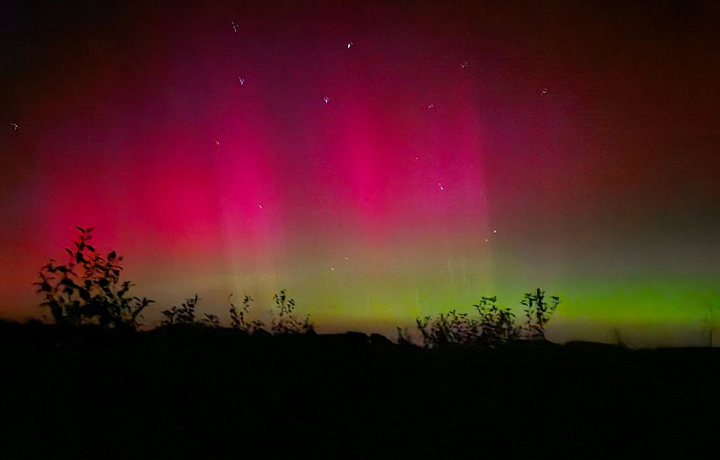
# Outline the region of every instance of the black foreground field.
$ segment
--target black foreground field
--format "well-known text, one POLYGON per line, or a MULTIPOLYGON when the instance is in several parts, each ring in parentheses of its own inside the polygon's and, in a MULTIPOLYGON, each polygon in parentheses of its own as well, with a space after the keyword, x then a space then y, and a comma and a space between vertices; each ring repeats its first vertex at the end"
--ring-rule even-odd
POLYGON ((619 347, 588 344, 515 343, 498 350, 429 350, 393 344, 383 337, 353 333, 341 335, 247 336, 231 330, 191 326, 172 326, 141 333, 34 324, 0 324, 0 459, 40 458, 121 459, 296 458, 303 456, 344 459, 403 458, 683 458, 716 457, 720 448, 720 349, 627 350, 619 347))

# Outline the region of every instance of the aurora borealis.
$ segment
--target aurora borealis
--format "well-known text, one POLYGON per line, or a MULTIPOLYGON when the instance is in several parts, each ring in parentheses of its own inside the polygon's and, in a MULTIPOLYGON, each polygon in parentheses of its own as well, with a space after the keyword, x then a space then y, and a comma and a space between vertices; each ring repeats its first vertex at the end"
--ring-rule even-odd
POLYGON ((97 248, 125 255, 125 277, 135 282, 137 292, 155 299, 164 308, 198 292, 201 310, 226 318, 228 293, 251 294, 266 311, 273 292, 286 287, 302 313, 310 312, 320 330, 376 330, 391 334, 396 325, 410 325, 415 317, 455 308, 467 310, 482 295, 498 295, 502 304, 518 305, 523 293, 539 286, 563 299, 549 337, 609 340, 614 329, 634 331, 636 341, 676 342, 665 329, 701 328, 713 308, 720 314, 720 47, 720 6, 711 2, 306 2, 50 2, 28 1, 0 5, 2 32, 0 164, 0 317, 42 316, 32 285, 39 266, 71 242, 77 225, 95 226, 97 248))

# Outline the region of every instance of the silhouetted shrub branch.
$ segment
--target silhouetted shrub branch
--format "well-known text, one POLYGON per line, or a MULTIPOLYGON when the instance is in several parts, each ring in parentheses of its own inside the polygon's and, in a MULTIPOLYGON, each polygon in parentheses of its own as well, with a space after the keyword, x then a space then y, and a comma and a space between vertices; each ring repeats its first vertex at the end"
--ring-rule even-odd
MULTIPOLYGON (((518 339, 541 340, 545 338, 545 327, 560 302, 559 297, 553 296, 548 304, 545 300, 545 292, 539 289, 534 293, 526 293, 521 303, 525 307, 526 323, 522 325, 516 325, 516 316, 509 307, 501 308, 497 306, 497 297, 483 297, 474 307, 478 313, 478 318, 472 318, 466 313, 459 313, 454 310, 440 314, 435 318, 431 316, 416 319, 416 326, 421 335, 422 345, 428 348, 440 348, 450 346, 469 347, 473 346, 493 348, 498 347, 518 339)), ((408 342, 407 333, 403 334, 402 330, 398 327, 398 341, 408 342)))
POLYGON ((232 329, 239 330, 249 334, 251 334, 259 330, 263 329, 264 325, 262 321, 258 320, 249 320, 250 312, 250 305, 254 300, 249 296, 245 295, 240 309, 237 308, 232 301, 233 296, 232 293, 229 297, 230 309, 229 308, 232 329))
POLYGON ((189 298, 179 306, 173 306, 169 309, 162 311, 162 313, 166 318, 162 320, 161 325, 182 324, 191 324, 195 323, 195 309, 200 299, 197 294, 193 297, 189 298))
POLYGON ((525 309, 526 318, 525 331, 532 337, 536 337, 541 339, 545 339, 545 326, 560 303, 560 298, 557 296, 551 296, 549 303, 545 301, 545 291, 538 288, 535 293, 526 293, 524 298, 521 302, 525 309))
POLYGON ((66 264, 59 264, 54 258, 41 268, 39 282, 33 284, 38 286, 38 292, 44 295, 45 299, 41 306, 50 308, 53 317, 57 323, 94 323, 111 328, 123 326, 135 329, 139 326, 138 319, 144 309, 155 302, 146 298, 132 297, 128 293, 134 285, 129 281, 120 282, 122 257, 113 250, 105 256, 99 253, 90 242, 94 228, 76 227, 79 233, 71 248, 64 248, 70 258, 66 264))
POLYGON ((491 297, 482 297, 478 304, 474 305, 480 316, 480 331, 481 329, 480 341, 484 346, 495 347, 501 345, 518 338, 519 332, 515 324, 516 317, 509 307, 503 309, 496 306, 497 296, 491 297))
POLYGON ((270 312, 272 318, 271 323, 271 332, 274 334, 288 334, 306 333, 314 330, 314 326, 310 321, 309 315, 303 320, 299 319, 294 313, 295 305, 294 299, 287 299, 286 290, 282 289, 280 293, 273 296, 275 303, 275 307, 277 314, 272 310, 270 312))

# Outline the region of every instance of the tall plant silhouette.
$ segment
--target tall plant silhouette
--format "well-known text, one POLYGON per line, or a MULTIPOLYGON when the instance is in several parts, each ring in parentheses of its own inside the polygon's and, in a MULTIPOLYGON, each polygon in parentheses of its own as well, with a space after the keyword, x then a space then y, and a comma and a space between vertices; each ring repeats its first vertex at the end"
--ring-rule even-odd
POLYGON ((56 323, 95 323, 109 328, 120 327, 138 328, 142 311, 155 301, 128 295, 134 285, 129 281, 120 281, 122 258, 114 250, 103 256, 90 242, 94 228, 76 227, 79 233, 71 248, 64 248, 69 257, 68 263, 60 264, 53 258, 39 271, 40 281, 34 284, 45 298, 41 306, 49 308, 56 323))
POLYGON ((497 296, 481 297, 480 301, 474 306, 480 318, 470 318, 467 313, 459 313, 454 310, 439 314, 438 317, 428 316, 416 319, 416 326, 421 335, 423 345, 428 348, 440 348, 448 346, 474 346, 492 348, 498 347, 521 338, 544 340, 545 327, 560 302, 559 297, 553 296, 548 304, 545 300, 545 292, 539 289, 534 293, 527 293, 521 303, 525 306, 527 322, 520 327, 517 323, 515 314, 510 307, 502 308, 497 306, 497 296))
POLYGON ((471 345, 476 342, 480 334, 480 326, 478 320, 469 318, 467 313, 459 313, 453 310, 447 313, 442 313, 436 318, 429 316, 416 320, 416 325, 422 337, 423 343, 428 347, 438 348, 450 345, 457 346, 466 346, 471 345))
POLYGON ((545 327, 548 322, 560 303, 560 298, 557 296, 550 296, 550 302, 545 301, 545 291, 538 288, 534 293, 526 293, 524 299, 520 302, 525 308, 524 310, 526 318, 525 331, 529 336, 529 338, 534 338, 545 339, 545 327))
POLYGON ((264 325, 262 321, 249 319, 250 313, 250 305, 254 300, 249 296, 245 295, 241 306, 239 310, 232 301, 233 297, 232 293, 229 297, 230 310, 229 308, 231 323, 231 328, 242 331, 246 333, 251 334, 256 331, 262 329, 264 325))
POLYGON ((273 310, 270 311, 272 319, 271 326, 271 332, 274 334, 290 334, 305 333, 314 331, 314 326, 310 321, 309 315, 303 320, 299 319, 294 312, 295 308, 295 303, 294 299, 287 299, 286 290, 282 289, 280 293, 273 296, 275 303, 276 314, 273 310))
POLYGON ((195 323, 195 309, 200 300, 197 294, 182 303, 180 307, 176 306, 172 306, 170 309, 164 310, 161 313, 166 317, 161 321, 161 325, 180 324, 191 324, 195 323))
POLYGON ((202 323, 208 327, 219 328, 221 327, 220 323, 219 318, 217 315, 205 313, 203 320, 202 318, 202 323))
POLYGON ((481 334, 479 338, 482 344, 492 348, 501 345, 518 338, 518 329, 515 323, 516 316, 509 307, 503 308, 499 308, 496 303, 497 299, 496 295, 491 297, 482 297, 478 304, 474 305, 480 316, 480 326, 481 334))

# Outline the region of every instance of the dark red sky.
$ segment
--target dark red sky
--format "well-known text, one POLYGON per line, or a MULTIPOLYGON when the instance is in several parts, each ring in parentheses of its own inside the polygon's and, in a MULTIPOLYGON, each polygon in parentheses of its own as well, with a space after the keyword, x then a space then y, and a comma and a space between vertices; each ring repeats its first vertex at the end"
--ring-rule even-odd
POLYGON ((176 302, 193 292, 175 292, 181 286, 215 301, 231 290, 269 291, 289 285, 328 322, 377 324, 464 305, 489 290, 516 297, 539 282, 567 297, 566 317, 591 322, 693 321, 718 295, 720 208, 720 7, 714 2, 147 2, 28 1, 1 4, 0 109, 6 128, 0 131, 0 208, 0 237, 7 243, 0 251, 0 313, 21 316, 36 312, 30 286, 37 266, 69 242, 75 224, 98 226, 98 239, 128 255, 128 276, 163 302, 176 302))

